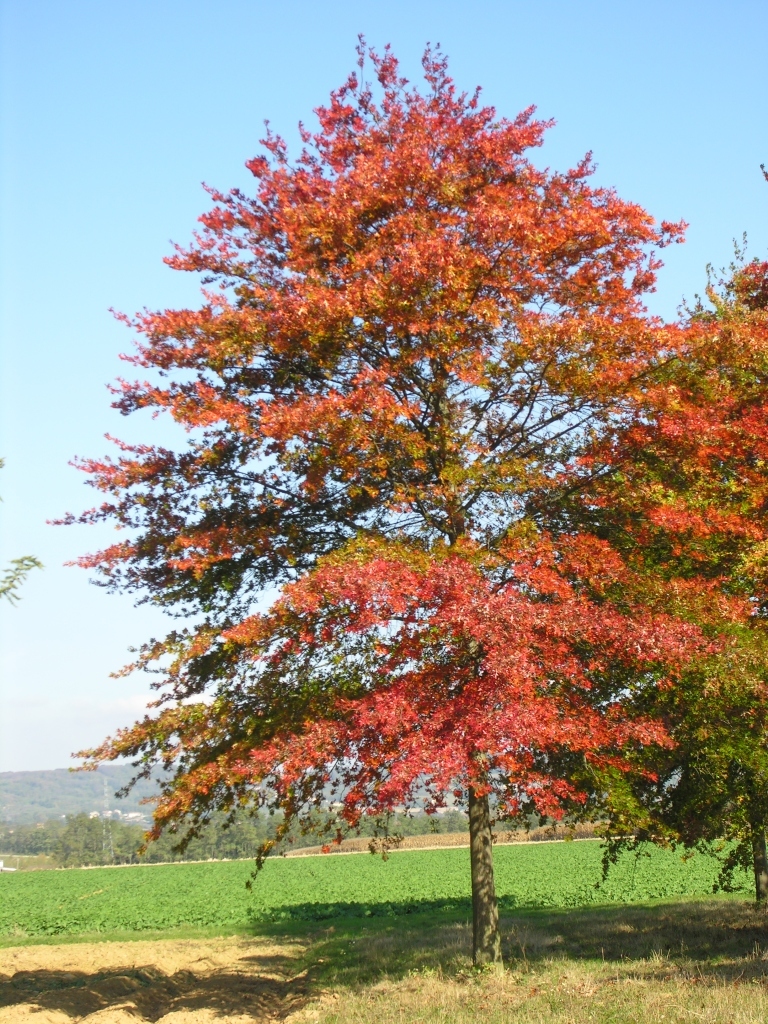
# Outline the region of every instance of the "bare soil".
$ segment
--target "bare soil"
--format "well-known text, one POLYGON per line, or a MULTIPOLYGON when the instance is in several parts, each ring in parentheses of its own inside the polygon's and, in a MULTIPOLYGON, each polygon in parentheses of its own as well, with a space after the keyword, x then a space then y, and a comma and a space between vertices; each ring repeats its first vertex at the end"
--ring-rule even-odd
MULTIPOLYGON (((431 850, 451 848, 469 847, 469 832, 452 833, 429 833, 420 835, 389 839, 357 837, 345 839, 338 844, 334 843, 287 850, 284 855, 290 857, 312 856, 324 854, 367 853, 373 849, 377 851, 385 847, 392 850, 431 850)), ((591 839, 597 838, 595 826, 590 823, 581 823, 572 827, 554 825, 526 830, 497 830, 494 834, 494 845, 508 845, 520 843, 591 839)))
POLYGON ((13 947, 0 950, 0 1024, 138 1024, 145 1021, 166 1024, 247 1024, 256 1021, 281 1020, 307 1003, 307 994, 300 959, 305 946, 299 943, 278 944, 259 938, 223 938, 210 940, 177 940, 110 942, 13 947))
POLYGON ((274 1020, 290 1024, 594 1024, 762 1024, 768 1021, 768 915, 739 900, 713 899, 655 905, 525 912, 502 919, 505 972, 474 972, 470 960, 471 925, 460 919, 338 919, 277 937, 161 938, 0 948, 0 1024, 142 1024, 250 1024, 274 1020))

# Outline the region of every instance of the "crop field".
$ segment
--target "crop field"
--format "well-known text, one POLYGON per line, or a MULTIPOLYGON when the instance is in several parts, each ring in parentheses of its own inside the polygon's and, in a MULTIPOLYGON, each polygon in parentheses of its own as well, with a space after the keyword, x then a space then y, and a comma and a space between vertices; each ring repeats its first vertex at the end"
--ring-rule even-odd
MULTIPOLYGON (((370 855, 335 856, 269 860, 248 893, 245 886, 253 868, 250 862, 221 862, 67 870, 0 875, 0 935, 6 943, 15 938, 113 932, 165 931, 184 928, 245 930, 254 924, 295 920, 326 921, 343 917, 392 917, 421 912, 470 911, 469 850, 463 849, 397 852, 386 861, 370 855)), ((495 852, 496 879, 502 913, 521 908, 565 908, 701 896, 711 893, 719 862, 699 855, 687 860, 672 852, 654 849, 639 858, 626 854, 601 883, 601 844, 589 841, 498 847, 495 852)))
POLYGON ((601 845, 590 841, 498 847, 495 853, 505 971, 487 974, 472 969, 468 850, 397 851, 387 862, 364 854, 270 860, 248 893, 249 861, 49 871, 0 874, 0 1024, 36 1019, 54 1024, 139 1024, 243 1024, 268 1019, 303 1024, 519 1024, 763 1024, 768 1018, 768 936, 765 913, 751 906, 748 891, 735 900, 710 897, 718 862, 701 856, 686 860, 668 851, 651 850, 646 857, 625 856, 601 885, 601 845))

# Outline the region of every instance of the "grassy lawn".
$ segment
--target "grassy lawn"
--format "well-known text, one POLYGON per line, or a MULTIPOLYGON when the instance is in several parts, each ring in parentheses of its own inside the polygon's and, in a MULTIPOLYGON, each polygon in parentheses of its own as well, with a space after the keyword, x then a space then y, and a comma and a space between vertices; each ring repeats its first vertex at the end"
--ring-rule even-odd
POLYGON ((505 970, 501 976, 474 972, 469 960, 470 928, 467 921, 415 922, 351 929, 341 922, 312 937, 310 973, 323 994, 310 1002, 296 1018, 328 1024, 388 1024, 403 1021, 446 1022, 614 1022, 699 1021, 762 1024, 768 1020, 768 918, 741 900, 712 899, 627 907, 598 907, 557 911, 527 911, 503 918, 505 970))
POLYGON ((91 1011, 100 1023, 132 1020, 241 1024, 251 1020, 286 1020, 301 1024, 381 1024, 503 1022, 653 1024, 657 1021, 722 1024, 764 1024, 768 1019, 768 919, 741 899, 711 898, 702 900, 550 910, 525 909, 503 917, 505 969, 501 974, 474 971, 470 961, 470 927, 465 915, 449 911, 396 918, 339 918, 334 921, 262 922, 248 937, 217 938, 135 936, 135 942, 77 943, 3 951, 0 985, 0 1023, 10 1024, 42 1011, 63 1016, 37 1017, 41 1021, 87 1020, 91 1011), (13 972, 12 957, 32 956, 25 969, 13 972), (180 949, 189 962, 179 962, 180 949))
POLYGON ((323 1024, 405 1024, 412 1022, 561 1022, 763 1024, 768 1021, 768 916, 751 908, 747 892, 728 897, 709 896, 717 865, 702 858, 687 861, 659 850, 638 861, 628 857, 600 887, 600 848, 594 842, 501 848, 496 852, 505 962, 504 973, 478 972, 472 968, 468 864, 463 850, 397 853, 386 862, 365 855, 272 861, 247 896, 243 887, 251 868, 249 863, 42 872, 1 876, 0 1024, 11 1024, 44 1010, 54 1022, 115 1019, 215 1024, 271 1019, 323 1024))

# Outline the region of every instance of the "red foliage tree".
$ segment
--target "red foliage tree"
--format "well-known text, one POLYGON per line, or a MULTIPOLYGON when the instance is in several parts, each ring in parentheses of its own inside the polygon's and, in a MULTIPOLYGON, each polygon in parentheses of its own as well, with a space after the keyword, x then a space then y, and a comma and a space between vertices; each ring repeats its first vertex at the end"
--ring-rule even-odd
POLYGON ((110 520, 132 531, 129 539, 83 560, 112 588, 128 590, 197 621, 142 649, 138 665, 162 669, 166 686, 154 713, 91 753, 94 760, 129 755, 146 771, 159 762, 171 770, 155 815, 156 827, 203 820, 212 808, 270 803, 309 824, 313 809, 338 796, 340 829, 425 795, 431 810, 452 790, 469 805, 476 960, 500 959, 490 842, 491 792, 500 814, 535 810, 556 816, 589 803, 607 773, 629 770, 628 748, 666 742, 659 725, 625 711, 620 694, 661 683, 697 641, 695 631, 643 606, 637 582, 604 543, 579 536, 576 522, 555 537, 547 529, 563 474, 595 435, 630 416, 649 378, 680 344, 681 333, 648 317, 641 298, 653 285, 658 263, 650 250, 680 236, 680 226, 656 225, 645 211, 590 183, 590 160, 563 174, 537 169, 527 156, 548 128, 528 110, 511 122, 454 88, 440 53, 425 52, 425 93, 409 88, 391 54, 371 55, 380 97, 363 80, 361 67, 317 114, 319 126, 293 164, 282 140, 268 133, 265 155, 250 161, 256 194, 218 193, 193 246, 167 261, 218 285, 200 309, 146 313, 132 322, 143 338, 131 362, 161 374, 149 382, 120 383, 117 408, 166 410, 191 433, 184 451, 124 446, 118 459, 82 463, 106 500, 80 520, 110 520), (284 595, 270 612, 253 614, 261 592, 285 584, 284 595))
POLYGON ((646 692, 645 714, 662 714, 674 743, 653 758, 654 776, 635 775, 638 805, 620 804, 614 814, 614 832, 695 846, 734 840, 725 857, 726 878, 736 864, 754 871, 756 902, 768 903, 768 658, 768 261, 745 262, 739 250, 728 277, 707 287, 708 303, 699 302, 691 312, 687 358, 671 361, 645 395, 641 416, 615 437, 604 437, 598 451, 581 465, 600 480, 585 503, 577 490, 580 522, 620 551, 629 566, 665 597, 663 606, 719 638, 718 649, 689 666, 674 690, 646 692))

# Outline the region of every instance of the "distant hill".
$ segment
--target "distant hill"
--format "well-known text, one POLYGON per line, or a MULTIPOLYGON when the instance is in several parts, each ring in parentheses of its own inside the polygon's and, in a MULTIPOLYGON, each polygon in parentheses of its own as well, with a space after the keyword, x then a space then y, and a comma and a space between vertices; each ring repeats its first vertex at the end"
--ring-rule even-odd
POLYGON ((0 772, 0 821, 30 824, 71 814, 105 811, 105 780, 108 809, 129 813, 139 811, 149 816, 152 808, 141 804, 141 800, 156 793, 156 785, 150 781, 141 781, 125 799, 117 799, 113 794, 129 781, 135 771, 130 765, 101 766, 96 772, 71 772, 66 769, 40 771, 0 772))

